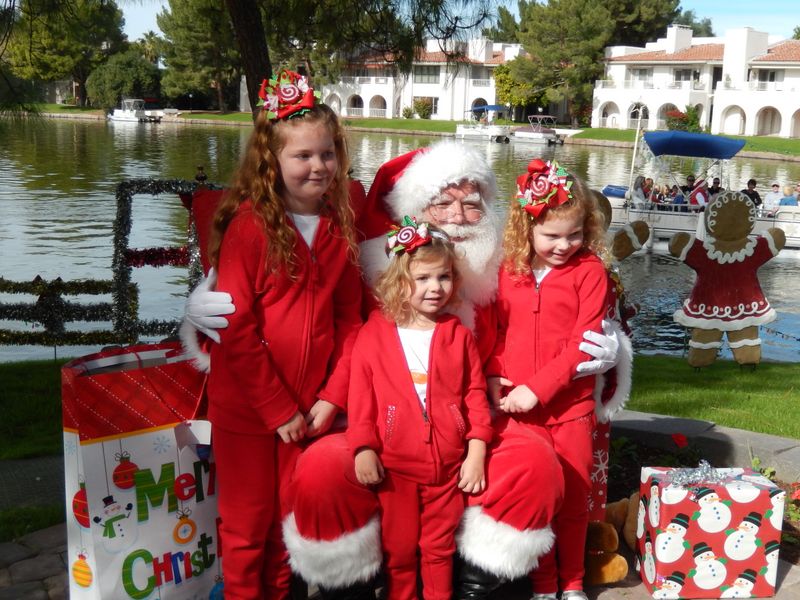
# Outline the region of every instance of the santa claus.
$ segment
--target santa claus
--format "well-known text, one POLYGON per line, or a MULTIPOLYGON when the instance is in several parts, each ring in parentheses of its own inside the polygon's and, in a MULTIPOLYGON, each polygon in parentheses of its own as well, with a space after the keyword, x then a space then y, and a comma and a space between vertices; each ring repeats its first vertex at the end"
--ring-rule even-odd
MULTIPOLYGON (((445 140, 388 161, 377 172, 365 203, 356 207, 358 229, 361 235, 360 260, 366 284, 370 287, 387 263, 384 233, 406 214, 439 225, 454 241, 460 254, 459 269, 463 278, 456 314, 474 332, 482 358, 486 359, 494 344, 496 325, 493 302, 501 258, 501 218, 495 206, 496 180, 484 157, 466 145, 445 140)), ((562 471, 547 436, 516 428, 514 420, 507 420, 487 452, 487 489, 479 495, 470 495, 458 537, 455 597, 465 599, 484 598, 503 581, 527 575, 554 543, 550 524, 561 504, 564 492, 562 471), (531 456, 530 460, 520 464, 519 456, 531 456)), ((292 485, 292 511, 284 522, 284 534, 292 569, 310 583, 318 585, 324 598, 374 599, 372 582, 382 562, 377 501, 373 491, 356 482, 352 456, 343 433, 335 430, 310 444, 299 459, 292 485)), ((198 350, 193 329, 210 334, 225 322, 219 315, 231 312, 230 299, 203 284, 189 297, 183 337, 189 347, 198 350)), ((616 363, 617 335, 594 336, 580 348, 596 358, 579 366, 580 374, 602 373, 616 363)))

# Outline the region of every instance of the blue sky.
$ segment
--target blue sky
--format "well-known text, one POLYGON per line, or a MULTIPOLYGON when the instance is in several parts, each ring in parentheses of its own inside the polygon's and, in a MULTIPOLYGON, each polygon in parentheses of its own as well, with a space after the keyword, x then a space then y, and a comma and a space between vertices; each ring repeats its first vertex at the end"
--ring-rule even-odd
MULTIPOLYGON (((720 36, 728 29, 749 26, 755 29, 785 38, 791 37, 794 27, 800 25, 800 13, 797 9, 798 0, 729 0, 725 1, 713 0, 682 0, 681 7, 685 10, 693 9, 698 18, 711 17, 715 33, 720 36)), ((161 11, 161 7, 167 5, 166 0, 126 0, 120 3, 125 15, 126 23, 125 30, 130 40, 135 40, 148 30, 158 31, 155 18, 156 13, 161 11)), ((517 0, 498 0, 516 14, 517 0)))

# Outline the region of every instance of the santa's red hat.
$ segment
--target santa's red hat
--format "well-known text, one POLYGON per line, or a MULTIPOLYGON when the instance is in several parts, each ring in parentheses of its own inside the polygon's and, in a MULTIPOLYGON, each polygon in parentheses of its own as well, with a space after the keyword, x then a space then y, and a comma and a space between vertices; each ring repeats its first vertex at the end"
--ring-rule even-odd
POLYGON ((493 204, 496 194, 496 182, 495 177, 484 156, 469 146, 451 141, 443 141, 426 148, 418 149, 395 158, 383 164, 377 172, 369 191, 364 209, 358 220, 357 225, 361 241, 386 234, 392 223, 399 222, 404 215, 417 216, 429 205, 431 200, 445 187, 458 184, 468 180, 476 184, 485 203, 493 204))

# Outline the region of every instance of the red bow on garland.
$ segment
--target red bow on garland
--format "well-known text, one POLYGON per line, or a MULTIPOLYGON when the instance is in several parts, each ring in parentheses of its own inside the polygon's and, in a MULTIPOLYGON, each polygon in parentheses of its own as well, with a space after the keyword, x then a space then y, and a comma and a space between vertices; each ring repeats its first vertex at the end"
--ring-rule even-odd
POLYGON ((555 161, 544 161, 540 159, 534 159, 528 164, 527 172, 517 178, 518 195, 517 199, 523 209, 535 218, 542 214, 545 209, 551 207, 556 207, 563 204, 572 198, 570 190, 572 184, 568 172, 555 161))
POLYGON ((306 77, 287 69, 281 69, 273 79, 264 79, 259 92, 260 99, 259 106, 266 110, 268 118, 272 121, 283 119, 302 114, 313 108, 321 94, 309 87, 306 77))

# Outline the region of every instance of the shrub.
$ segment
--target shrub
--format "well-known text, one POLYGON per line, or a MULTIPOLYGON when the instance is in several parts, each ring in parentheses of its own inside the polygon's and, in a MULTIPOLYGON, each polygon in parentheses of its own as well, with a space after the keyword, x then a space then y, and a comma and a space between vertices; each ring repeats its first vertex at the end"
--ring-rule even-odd
POLYGON ((408 106, 407 106, 402 109, 402 114, 403 118, 408 119, 412 119, 414 115, 414 112, 412 108, 408 106))
POLYGON ((420 98, 415 100, 413 104, 414 112, 422 119, 430 119, 432 114, 433 108, 433 104, 430 98, 420 98))

